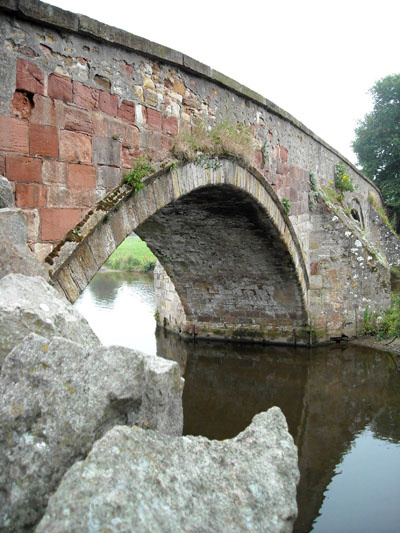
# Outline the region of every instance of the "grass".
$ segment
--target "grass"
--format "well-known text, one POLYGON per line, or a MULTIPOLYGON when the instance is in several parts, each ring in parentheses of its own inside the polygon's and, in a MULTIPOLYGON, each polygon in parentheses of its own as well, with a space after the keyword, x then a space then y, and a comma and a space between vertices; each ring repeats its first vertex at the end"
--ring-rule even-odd
POLYGON ((147 272, 153 270, 156 263, 156 258, 147 246, 146 243, 137 237, 127 237, 108 259, 104 265, 107 268, 113 270, 128 271, 147 272))
POLYGON ((379 317, 378 317, 368 309, 368 305, 364 313, 364 324, 363 333, 369 335, 375 335, 379 338, 385 338, 400 337, 400 295, 392 294, 392 304, 389 308, 382 310, 379 317))
POLYGON ((195 160, 201 153, 209 157, 228 156, 233 157, 250 165, 254 156, 255 142, 251 128, 241 123, 226 119, 210 128, 204 123, 200 121, 192 127, 181 130, 175 139, 173 150, 174 155, 179 159, 185 161, 195 160))

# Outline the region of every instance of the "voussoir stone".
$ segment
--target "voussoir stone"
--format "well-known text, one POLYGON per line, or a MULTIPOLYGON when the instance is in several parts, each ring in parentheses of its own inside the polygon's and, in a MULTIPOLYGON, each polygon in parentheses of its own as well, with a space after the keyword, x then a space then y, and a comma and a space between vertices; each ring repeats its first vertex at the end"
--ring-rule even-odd
POLYGON ((84 532, 88 531, 137 532, 230 532, 291 532, 297 514, 296 487, 299 477, 297 462, 297 450, 287 429, 286 421, 279 408, 274 407, 267 412, 255 416, 250 426, 231 441, 210 441, 203 437, 182 437, 170 438, 152 431, 144 431, 139 428, 115 427, 96 443, 85 461, 76 463, 64 477, 56 493, 50 498, 46 513, 36 530, 37 533, 84 532))
POLYGON ((0 382, 0 530, 6 532, 30 530, 42 517, 50 494, 56 489, 62 477, 72 464, 86 456, 94 442, 114 426, 122 424, 137 425, 166 432, 170 435, 181 434, 183 421, 181 395, 184 387, 178 364, 122 347, 100 347, 90 350, 79 344, 60 337, 48 338, 31 333, 7 357, 2 368, 0 382))
POLYGON ((25 276, 21 274, 9 274, 0 279, 0 367, 8 353, 26 337, 31 332, 47 336, 59 335, 75 341, 89 348, 97 346, 101 343, 90 327, 86 319, 73 307, 52 287, 42 278, 25 276))

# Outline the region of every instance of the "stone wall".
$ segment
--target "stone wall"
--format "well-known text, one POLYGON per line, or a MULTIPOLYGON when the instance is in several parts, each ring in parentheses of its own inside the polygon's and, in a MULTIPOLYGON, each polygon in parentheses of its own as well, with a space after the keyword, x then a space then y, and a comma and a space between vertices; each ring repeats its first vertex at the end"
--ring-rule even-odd
MULTIPOLYGON (((377 309, 389 300, 379 273, 376 287, 384 291, 376 296, 366 288, 356 289, 358 309, 349 327, 342 325, 350 320, 345 290, 351 278, 359 275, 350 255, 330 261, 327 268, 326 256, 335 253, 327 249, 328 244, 344 250, 347 245, 341 241, 347 230, 360 236, 367 265, 368 249, 373 249, 381 264, 396 263, 398 255, 398 240, 383 230, 377 217, 371 215, 369 199, 373 193, 379 208, 382 200, 375 186, 338 153, 293 117, 268 100, 236 82, 182 54, 82 16, 73 14, 37 1, 3 0, 0 4, 0 31, 4 38, 0 44, 0 74, 3 80, 0 90, 0 170, 12 181, 17 206, 23 209, 28 221, 30 246, 42 260, 93 208, 99 200, 120 183, 123 176, 138 156, 149 155, 155 164, 163 162, 170 155, 175 135, 185 127, 191 127, 199 118, 210 126, 227 117, 250 126, 256 140, 251 168, 262 177, 275 194, 278 202, 287 199, 291 204, 287 231, 294 232, 299 251, 289 250, 300 284, 303 301, 317 315, 322 304, 326 335, 355 331, 365 304, 377 309), (313 174, 320 189, 331 188, 337 162, 342 162, 357 188, 346 197, 358 214, 359 223, 342 218, 343 231, 332 239, 330 230, 326 238, 320 226, 322 215, 309 207, 314 202, 311 178, 313 174), (343 281, 344 271, 348 282, 337 286, 337 299, 331 300, 331 282, 334 277, 343 281), (311 283, 311 292, 304 284, 307 277, 311 283), (346 318, 341 320, 342 304, 346 318)), ((104 232, 103 249, 95 257, 86 244, 82 245, 81 264, 76 260, 74 247, 68 247, 73 255, 63 254, 64 260, 71 265, 67 272, 59 262, 58 269, 69 287, 66 292, 74 299, 131 228, 136 225, 131 219, 115 231, 110 227, 89 230, 101 238, 104 232)), ((157 201, 150 199, 148 205, 138 207, 142 212, 128 215, 143 223, 157 201)), ((156 252, 167 271, 168 244, 165 240, 156 252)), ((371 270, 369 282, 373 283, 376 270, 371 270)), ((190 242, 184 242, 181 249, 190 250, 190 242)), ((323 227, 329 230, 329 220, 324 218, 323 227)), ((180 226, 175 232, 184 234, 185 226, 180 226)), ((200 238, 194 229, 191 239, 200 238)), ((189 311, 180 295, 185 312, 189 311)), ((193 190, 190 183, 185 192, 193 190)), ((259 313, 257 306, 250 312, 259 313)))
MULTIPOLYGON (((309 234, 312 229, 308 210, 309 172, 314 172, 322 184, 329 184, 340 155, 295 119, 266 99, 187 56, 87 18, 39 2, 15 1, 1 1, 1 34, 5 36, 0 45, 0 71, 3 81, 0 98, 0 169, 14 184, 17 206, 23 208, 29 221, 29 238, 33 249, 43 258, 51 249, 106 192, 117 185, 133 158, 146 153, 159 162, 169 153, 176 132, 200 118, 212 124, 227 115, 252 127, 257 144, 253 162, 268 180, 280 198, 288 198, 292 204, 290 215, 301 241, 306 259, 308 255, 309 234)), ((364 208, 368 190, 375 188, 349 163, 349 172, 359 186, 356 195, 364 208)))

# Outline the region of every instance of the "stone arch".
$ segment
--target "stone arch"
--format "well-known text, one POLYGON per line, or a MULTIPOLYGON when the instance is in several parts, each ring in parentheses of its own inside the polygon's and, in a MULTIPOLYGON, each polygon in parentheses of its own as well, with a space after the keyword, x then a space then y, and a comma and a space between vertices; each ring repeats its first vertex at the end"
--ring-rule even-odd
POLYGON ((230 159, 222 159, 217 168, 204 168, 193 163, 171 167, 147 179, 145 188, 135 195, 126 194, 117 211, 110 201, 110 212, 105 215, 93 214, 85 224, 84 230, 71 230, 79 239, 64 243, 52 259, 51 275, 54 285, 72 301, 76 299, 97 271, 126 236, 133 230, 144 239, 159 259, 174 284, 185 311, 187 330, 199 335, 282 342, 308 342, 308 277, 300 245, 293 228, 276 195, 263 176, 253 169, 247 169, 230 159))

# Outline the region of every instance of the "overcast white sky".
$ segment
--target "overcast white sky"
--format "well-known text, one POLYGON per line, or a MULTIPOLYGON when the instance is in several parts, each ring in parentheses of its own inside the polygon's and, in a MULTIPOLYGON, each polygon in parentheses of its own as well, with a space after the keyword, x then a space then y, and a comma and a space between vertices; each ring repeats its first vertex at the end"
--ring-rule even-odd
POLYGON ((377 80, 387 75, 400 72, 400 0, 394 0, 335 0, 258 0, 201 0, 194 2, 179 0, 150 0, 139 2, 132 0, 51 0, 50 3, 71 11, 83 14, 172 48, 191 56, 258 92, 293 115, 349 159, 356 162, 351 146, 357 121, 373 108, 368 90, 377 80))

